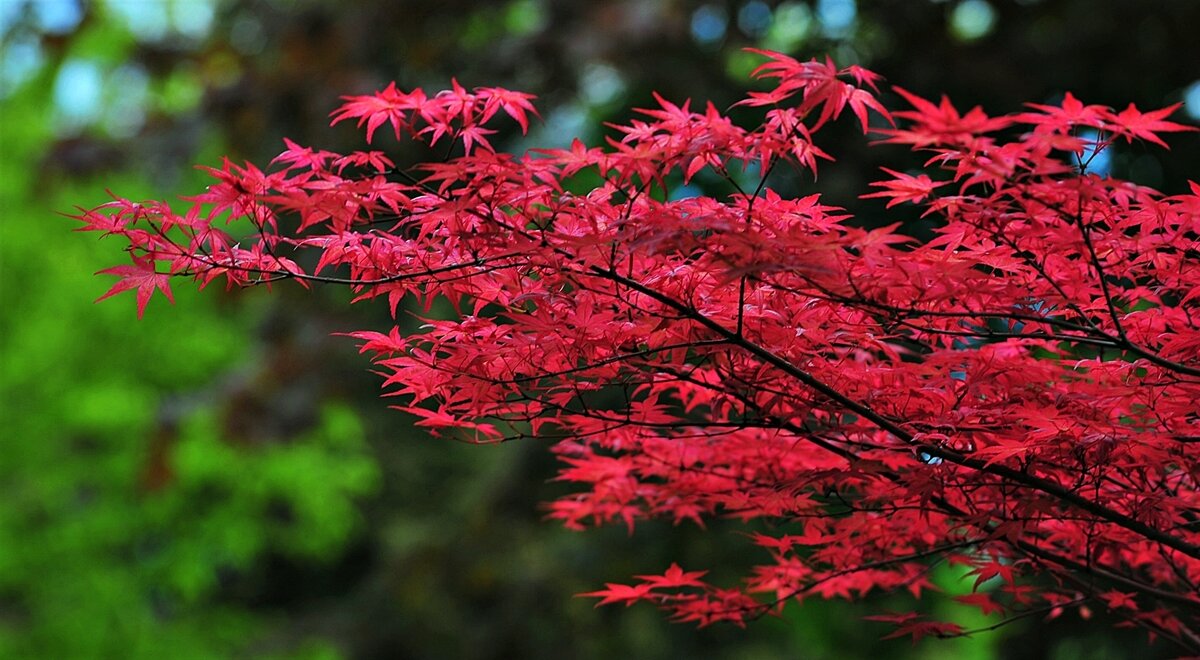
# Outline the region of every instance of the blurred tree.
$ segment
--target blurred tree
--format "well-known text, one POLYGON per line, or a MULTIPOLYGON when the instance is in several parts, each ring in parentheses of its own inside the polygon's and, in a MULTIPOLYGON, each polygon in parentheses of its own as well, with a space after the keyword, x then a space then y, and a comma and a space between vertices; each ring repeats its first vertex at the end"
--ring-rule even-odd
MULTIPOLYGON (((257 359, 246 341, 264 310, 252 300, 180 300, 190 311, 175 318, 154 318, 130 328, 109 311, 89 304, 99 288, 87 274, 111 258, 106 248, 74 236, 54 211, 84 200, 104 202, 104 194, 86 174, 112 165, 120 150, 78 130, 87 125, 119 134, 121 117, 105 118, 118 96, 92 86, 104 99, 87 99, 94 68, 125 66, 120 24, 94 19, 65 39, 50 30, 58 24, 39 14, 7 24, 0 196, 0 274, 3 314, 0 318, 0 416, 4 424, 0 479, 6 498, 0 510, 0 658, 214 657, 235 654, 264 630, 269 621, 232 596, 273 556, 320 564, 340 556, 346 543, 362 531, 356 500, 377 488, 378 468, 366 452, 362 425, 348 406, 311 381, 284 386, 271 377, 271 359, 294 365, 276 337, 257 359), (134 364, 137 355, 146 355, 161 368, 149 371, 134 364), (57 245, 50 260, 41 246, 57 245), (247 400, 262 410, 244 410, 247 400)), ((279 646, 297 657, 328 655, 329 644, 306 634, 279 646)), ((106 183, 149 190, 139 176, 109 176, 106 183)), ((153 101, 134 109, 154 112, 153 101)))

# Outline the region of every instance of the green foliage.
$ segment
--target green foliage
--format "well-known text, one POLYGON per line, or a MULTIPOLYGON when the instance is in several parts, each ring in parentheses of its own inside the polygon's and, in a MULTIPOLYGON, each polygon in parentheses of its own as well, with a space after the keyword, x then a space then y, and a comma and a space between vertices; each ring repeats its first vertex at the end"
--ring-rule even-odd
MULTIPOLYGON (((215 375, 254 361, 245 342, 259 314, 257 299, 229 301, 212 295, 181 294, 171 314, 156 300, 143 321, 131 323, 129 306, 90 304, 109 284, 90 274, 113 260, 112 246, 71 234, 71 223, 54 212, 105 200, 99 187, 62 180, 43 164, 53 134, 47 112, 50 66, 4 100, 4 158, 0 160, 0 202, 5 216, 0 228, 0 421, 0 485, 6 497, 0 512, 0 658, 207 658, 243 652, 271 622, 229 597, 224 582, 254 570, 266 555, 325 561, 338 555, 360 527, 356 501, 377 487, 378 469, 365 444, 357 416, 345 405, 326 403, 309 429, 255 444, 232 441, 205 385, 215 375)), ((287 657, 332 657, 332 646, 302 641, 287 657)), ((106 175, 105 185, 160 195, 132 176, 106 175)), ((195 177, 180 184, 195 189, 195 177)))

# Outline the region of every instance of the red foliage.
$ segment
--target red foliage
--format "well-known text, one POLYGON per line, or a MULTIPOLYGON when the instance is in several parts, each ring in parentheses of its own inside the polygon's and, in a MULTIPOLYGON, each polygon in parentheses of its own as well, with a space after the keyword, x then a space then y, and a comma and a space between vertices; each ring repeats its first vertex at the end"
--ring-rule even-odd
MULTIPOLYGON (((577 493, 550 504, 550 516, 571 527, 663 517, 677 521, 732 517, 751 525, 762 563, 738 586, 718 586, 678 567, 588 594, 606 603, 654 602, 686 622, 744 621, 796 599, 929 589, 928 570, 942 560, 967 565, 987 593, 958 600, 1016 617, 1095 605, 1197 653, 1200 649, 1200 453, 1200 185, 1176 196, 1087 172, 1083 158, 1121 138, 1161 144, 1160 133, 1191 129, 1165 120, 1171 108, 1147 112, 1083 104, 1073 97, 999 118, 895 90, 913 109, 889 113, 876 98, 874 73, 764 53, 770 60, 755 73, 776 85, 741 101, 762 120, 743 127, 709 104, 701 113, 662 99, 601 146, 499 153, 490 142, 495 121, 515 121, 525 131, 531 96, 499 89, 400 92, 392 85, 374 95, 349 97, 333 121, 355 119, 371 135, 387 123, 396 137, 452 149, 452 157, 399 169, 380 151, 341 155, 288 144, 271 171, 225 162, 186 212, 120 200, 78 216, 87 228, 127 239, 134 265, 107 270, 123 277, 113 291, 137 287, 139 311, 170 274, 242 286, 285 280, 347 284, 364 300, 451 302, 459 316, 429 320, 418 334, 354 332, 385 377, 388 394, 433 431, 487 443, 532 436, 551 438, 577 493), (822 152, 812 135, 849 108, 868 132, 930 154, 925 171, 890 171, 870 196, 919 205, 936 226, 933 240, 914 241, 897 224, 868 231, 816 195, 787 199, 768 188, 765 176, 786 166, 815 172, 822 152), (672 198, 670 187, 702 175, 727 187, 724 196, 672 198), (239 242, 216 225, 249 222, 239 242), (582 191, 575 175, 583 170, 602 182, 582 191)), ((957 626, 901 615, 896 635, 961 635, 957 626)))

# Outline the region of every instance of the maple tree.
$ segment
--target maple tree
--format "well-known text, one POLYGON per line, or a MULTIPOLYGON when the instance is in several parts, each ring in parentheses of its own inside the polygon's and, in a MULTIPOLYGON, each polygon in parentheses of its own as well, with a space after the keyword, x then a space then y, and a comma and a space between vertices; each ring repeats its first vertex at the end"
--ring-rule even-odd
MULTIPOLYGON (((1174 107, 1147 112, 1084 104, 1073 97, 998 117, 894 89, 910 109, 891 111, 879 100, 876 73, 756 50, 767 60, 754 74, 772 84, 725 111, 662 99, 599 145, 502 153, 490 143, 499 122, 512 121, 524 132, 536 111, 528 94, 497 88, 401 91, 392 85, 374 94, 347 97, 332 122, 356 121, 370 145, 382 134, 427 145, 445 157, 399 167, 383 149, 337 154, 292 143, 267 169, 228 162, 208 170, 216 181, 184 209, 120 198, 75 216, 90 230, 125 238, 132 263, 102 271, 121 277, 108 295, 136 288, 139 317, 156 289, 168 294, 173 276, 246 287, 288 280, 349 286, 360 301, 383 298, 395 318, 404 303, 426 310, 420 332, 351 331, 384 377, 385 394, 434 434, 487 443, 524 438, 549 438, 576 492, 549 504, 549 515, 571 528, 660 517, 699 525, 717 516, 743 520, 762 560, 740 584, 715 584, 677 565, 590 593, 602 604, 653 602, 682 621, 740 623, 810 597, 857 598, 875 591, 928 591, 930 569, 941 561, 966 566, 976 589, 958 601, 1012 619, 1087 607, 1108 609, 1123 622, 1200 653, 1200 466, 1195 449, 1200 430, 1200 183, 1174 196, 1088 171, 1091 158, 1119 141, 1164 144, 1159 134, 1193 129, 1167 120, 1174 107), (869 230, 815 193, 787 199, 766 185, 772 173, 787 167, 814 174, 827 155, 813 135, 848 109, 864 134, 929 155, 921 172, 893 170, 863 197, 918 205, 935 226, 928 241, 906 235, 902 222, 869 230), (670 194, 700 175, 724 183, 722 197, 670 194), (442 319, 429 312, 435 300, 448 300, 458 314, 442 319)), ((871 617, 896 624, 895 636, 965 635, 959 626, 909 613, 871 617)))

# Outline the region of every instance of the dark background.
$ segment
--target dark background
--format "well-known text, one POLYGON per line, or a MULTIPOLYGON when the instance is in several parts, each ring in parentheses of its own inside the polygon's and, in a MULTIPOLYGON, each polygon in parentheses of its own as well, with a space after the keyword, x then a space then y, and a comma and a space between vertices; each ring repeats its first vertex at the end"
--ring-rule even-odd
MULTIPOLYGON (((753 46, 865 65, 911 91, 1001 113, 1074 94, 1086 102, 1154 108, 1187 100, 1182 121, 1200 118, 1200 3, 1192 1, 1038 0, 824 0, 785 2, 582 1, 432 2, 285 0, 3 0, 0 280, 3 437, 0 458, 0 657, 560 658, 1148 657, 1170 653, 1103 621, 1103 613, 1026 620, 960 641, 879 641, 889 629, 860 617, 880 609, 912 607, 904 598, 855 605, 811 601, 744 629, 721 626, 700 630, 667 622, 650 606, 598 609, 572 595, 676 562, 723 572, 751 562, 733 524, 703 531, 660 523, 571 534, 542 519, 539 504, 564 492, 543 444, 472 447, 425 438, 378 398, 377 381, 349 342, 330 333, 390 324, 382 308, 348 305, 345 290, 181 293, 174 309, 156 300, 143 322, 135 322, 130 299, 89 305, 111 282, 90 273, 120 261, 119 247, 76 234, 57 212, 104 202, 106 187, 133 199, 195 193, 205 184, 190 166, 229 157, 264 164, 280 151, 282 138, 334 150, 358 149, 360 135, 349 126, 327 127, 340 95, 368 93, 395 79, 399 86, 498 85, 536 93, 543 119, 528 136, 502 135, 497 143, 512 149, 601 140, 603 125, 651 104, 650 91, 725 106, 743 95, 756 58, 740 49, 753 46)), ((825 131, 819 144, 838 158, 813 181, 773 180, 785 192, 813 188, 872 223, 882 206, 856 200, 882 163, 895 168, 918 162, 896 147, 868 148, 849 121, 825 131)), ((1121 144, 1107 164, 1113 174, 1170 192, 1197 178, 1200 138, 1186 133, 1166 152, 1121 144)), ((918 607, 976 628, 996 623, 928 594, 918 607)), ((971 580, 941 568, 936 579, 949 595, 969 592, 971 580)), ((401 159, 417 155, 389 141, 383 143, 401 159)))

